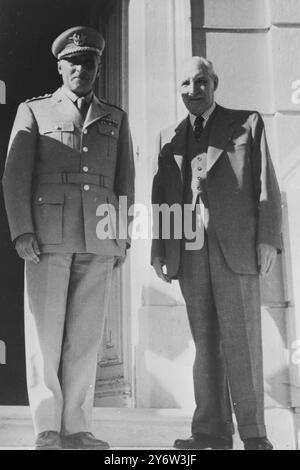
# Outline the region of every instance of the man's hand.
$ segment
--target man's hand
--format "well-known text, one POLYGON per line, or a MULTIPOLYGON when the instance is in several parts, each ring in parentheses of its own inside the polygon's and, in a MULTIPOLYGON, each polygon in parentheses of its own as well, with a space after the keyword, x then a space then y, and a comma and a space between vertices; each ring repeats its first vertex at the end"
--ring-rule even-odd
POLYGON ((165 273, 164 274, 163 268, 165 265, 164 259, 159 257, 156 257, 153 262, 153 268, 155 269, 157 276, 165 282, 170 283, 172 282, 165 273))
POLYGON ((15 247, 17 251, 19 256, 26 261, 30 261, 36 264, 38 264, 40 260, 39 258, 40 252, 38 244, 36 237, 33 233, 27 233, 18 237, 15 243, 15 247))
POLYGON ((265 244, 259 244, 257 248, 257 252, 259 269, 260 274, 263 278, 269 275, 273 269, 276 261, 277 256, 277 252, 275 248, 269 245, 265 244))

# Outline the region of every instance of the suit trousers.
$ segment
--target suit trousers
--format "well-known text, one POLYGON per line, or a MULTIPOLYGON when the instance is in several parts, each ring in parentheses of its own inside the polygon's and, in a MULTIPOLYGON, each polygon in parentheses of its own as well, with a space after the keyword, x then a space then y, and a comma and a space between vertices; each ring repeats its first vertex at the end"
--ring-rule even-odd
POLYGON ((111 288, 114 257, 85 253, 81 254, 41 254, 39 264, 26 262, 25 267, 27 295, 25 301, 25 334, 27 381, 29 400, 36 434, 47 430, 51 430, 69 434, 91 430, 91 424, 97 364, 97 356, 107 313, 111 288), (61 367, 61 379, 58 375, 61 367))
POLYGON ((205 242, 203 248, 197 251, 182 250, 182 259, 179 277, 180 286, 186 303, 189 322, 196 349, 196 354, 193 372, 196 407, 192 422, 192 434, 201 433, 214 436, 230 436, 234 431, 232 420, 232 404, 235 413, 241 439, 264 437, 266 433, 264 421, 264 399, 260 302, 259 275, 241 275, 234 272, 228 267, 211 222, 205 234, 205 242))

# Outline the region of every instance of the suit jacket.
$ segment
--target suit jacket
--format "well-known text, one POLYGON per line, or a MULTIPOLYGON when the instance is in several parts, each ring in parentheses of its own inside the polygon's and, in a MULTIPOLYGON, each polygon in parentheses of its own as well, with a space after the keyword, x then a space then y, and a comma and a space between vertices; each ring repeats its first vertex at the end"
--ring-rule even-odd
MULTIPOLYGON (((128 197, 128 207, 134 202, 134 169, 132 145, 127 116, 123 110, 112 105, 99 101, 94 95, 85 122, 74 103, 59 89, 53 94, 27 101, 19 106, 12 132, 3 180, 4 193, 12 240, 28 232, 36 233, 42 252, 86 252, 98 254, 123 255, 126 247, 126 232, 122 240, 117 232, 119 212, 118 196, 128 197), (104 239, 100 234, 100 223, 109 222, 110 238, 104 239), (107 207, 108 213, 100 209, 107 207)), ((125 225, 128 220, 122 220, 125 225)))
MULTIPOLYGON (((209 217, 217 234, 220 245, 228 265, 234 272, 242 274, 256 274, 258 269, 256 247, 260 243, 268 244, 279 250, 281 249, 281 201, 279 189, 268 148, 263 121, 259 113, 250 111, 230 110, 217 105, 209 137, 207 156, 207 195, 209 203, 209 217)), ((161 150, 158 161, 158 170, 153 180, 152 204, 182 204, 189 118, 189 116, 175 128, 170 128, 160 134, 161 150)), ((172 233, 170 239, 164 240, 161 235, 161 219, 154 218, 154 233, 160 234, 152 243, 152 262, 155 257, 163 257, 166 263, 168 275, 175 279, 180 265, 181 240, 175 238, 172 233)))

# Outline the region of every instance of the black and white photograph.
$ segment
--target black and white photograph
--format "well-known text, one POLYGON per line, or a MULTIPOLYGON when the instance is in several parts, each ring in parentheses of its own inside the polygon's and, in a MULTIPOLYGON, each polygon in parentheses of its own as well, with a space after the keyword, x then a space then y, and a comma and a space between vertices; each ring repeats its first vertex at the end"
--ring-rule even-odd
POLYGON ((101 450, 103 464, 137 467, 144 464, 198 466, 201 450, 300 450, 300 0, 0 0, 0 450, 101 450))

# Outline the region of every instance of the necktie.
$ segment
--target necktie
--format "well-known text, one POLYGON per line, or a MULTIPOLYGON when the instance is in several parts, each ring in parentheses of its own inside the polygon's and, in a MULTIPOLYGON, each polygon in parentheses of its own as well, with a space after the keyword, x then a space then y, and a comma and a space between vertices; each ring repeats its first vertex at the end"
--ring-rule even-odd
POLYGON ((89 106, 85 98, 86 97, 79 97, 77 101, 77 106, 80 112, 85 119, 89 106))
POLYGON ((194 134, 196 138, 196 139, 200 139, 203 130, 204 118, 200 115, 196 117, 194 125, 194 134))

